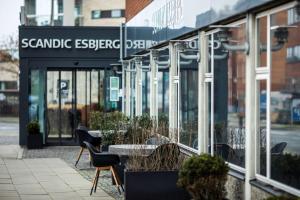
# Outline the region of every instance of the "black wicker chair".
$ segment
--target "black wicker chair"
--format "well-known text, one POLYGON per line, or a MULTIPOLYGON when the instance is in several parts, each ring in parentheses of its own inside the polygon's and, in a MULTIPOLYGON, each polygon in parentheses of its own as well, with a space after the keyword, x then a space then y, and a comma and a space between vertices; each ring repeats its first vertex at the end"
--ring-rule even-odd
POLYGON ((285 148, 286 148, 287 144, 287 142, 281 142, 275 145, 271 148, 271 154, 274 155, 282 155, 285 148))
POLYGON ((80 150, 76 161, 75 166, 76 167, 78 163, 84 149, 86 149, 86 146, 84 142, 85 141, 100 149, 97 151, 100 151, 101 139, 101 137, 95 137, 88 133, 88 131, 86 127, 80 127, 76 129, 75 132, 79 140, 80 150))
POLYGON ((95 168, 96 166, 96 174, 93 183, 90 193, 91 196, 93 189, 95 193, 96 191, 100 173, 101 170, 110 170, 112 174, 114 180, 118 189, 119 193, 121 193, 119 187, 120 185, 122 189, 124 192, 124 190, 119 177, 117 173, 116 174, 115 166, 120 164, 120 160, 119 156, 115 154, 111 154, 106 152, 98 152, 93 145, 88 142, 84 142, 84 143, 89 151, 90 152, 91 160, 92 163, 95 168))

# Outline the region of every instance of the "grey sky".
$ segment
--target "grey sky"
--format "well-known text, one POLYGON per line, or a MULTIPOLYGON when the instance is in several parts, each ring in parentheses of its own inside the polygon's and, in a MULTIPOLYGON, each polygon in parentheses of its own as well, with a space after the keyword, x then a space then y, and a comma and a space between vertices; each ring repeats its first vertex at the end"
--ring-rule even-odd
POLYGON ((14 34, 16 35, 17 33, 19 23, 20 25, 19 14, 20 10, 20 6, 24 4, 24 0, 0 0, 0 41, 2 41, 9 35, 14 34))

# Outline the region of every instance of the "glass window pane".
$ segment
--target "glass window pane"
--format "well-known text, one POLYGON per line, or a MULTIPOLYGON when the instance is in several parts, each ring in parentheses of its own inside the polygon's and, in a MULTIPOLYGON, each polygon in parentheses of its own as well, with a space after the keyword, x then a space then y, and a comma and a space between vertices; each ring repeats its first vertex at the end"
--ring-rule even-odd
POLYGON ((60 89, 61 107, 61 116, 60 120, 61 126, 61 134, 62 138, 70 138, 72 135, 73 130, 77 127, 74 126, 75 113, 74 106, 74 101, 75 99, 73 97, 74 93, 73 86, 73 75, 72 71, 61 71, 60 89))
POLYGON ((47 74, 47 120, 48 138, 57 138, 59 137, 60 129, 60 121, 59 112, 60 114, 59 107, 59 72, 57 71, 48 71, 47 74))
MULTIPOLYGON (((271 55, 271 88, 270 99, 271 103, 270 107, 271 131, 270 129, 271 136, 271 178, 282 183, 286 184, 295 188, 300 189, 300 133, 300 62, 290 62, 286 59, 287 49, 295 46, 300 45, 300 41, 299 37, 300 27, 298 26, 295 28, 290 28, 286 29, 282 28, 273 28, 271 31, 272 50, 271 55), (284 39, 285 31, 288 31, 288 36, 287 41, 284 39), (283 43, 280 41, 286 41, 283 43)), ((271 27, 280 26, 288 24, 288 11, 287 10, 271 15, 271 27)))
POLYGON ((92 19, 97 19, 101 18, 101 11, 99 10, 93 10, 91 16, 92 14, 92 19))
POLYGON ((111 13, 111 17, 116 18, 121 17, 121 10, 112 10, 111 13))
MULTIPOLYGON (((244 167, 245 163, 245 61, 246 57, 244 52, 238 51, 229 51, 227 56, 223 56, 227 51, 221 46, 214 49, 214 143, 215 141, 214 148, 215 154, 222 156, 227 161, 239 166, 244 167)), ((229 42, 233 44, 237 44, 236 41, 239 43, 244 43, 246 34, 245 24, 241 24, 239 28, 231 28, 231 38, 229 42)), ((216 33, 213 39, 218 41, 218 36, 216 33)))
POLYGON ((267 128, 266 130, 267 124, 266 118, 267 114, 267 81, 265 80, 260 80, 258 81, 257 82, 257 93, 258 113, 257 111, 258 117, 257 115, 258 120, 257 141, 258 141, 257 146, 257 173, 266 176, 266 140, 267 128))
POLYGON ((257 37, 258 39, 257 44, 258 54, 257 67, 266 67, 267 65, 267 18, 266 16, 258 19, 257 20, 257 37))
MULTIPOLYGON (((180 60, 180 82, 179 89, 180 87, 179 98, 180 98, 179 103, 180 113, 179 120, 180 124, 179 131, 180 136, 179 141, 180 143, 192 148, 197 149, 198 145, 198 64, 197 60, 185 59, 181 57, 180 60)), ((196 55, 197 51, 197 47, 193 48, 191 44, 188 49, 184 52, 187 54, 196 55)), ((194 43, 197 44, 197 42, 194 43)))
POLYGON ((150 113, 150 104, 149 100, 151 99, 149 99, 150 91, 150 72, 143 72, 142 79, 142 113, 150 113))

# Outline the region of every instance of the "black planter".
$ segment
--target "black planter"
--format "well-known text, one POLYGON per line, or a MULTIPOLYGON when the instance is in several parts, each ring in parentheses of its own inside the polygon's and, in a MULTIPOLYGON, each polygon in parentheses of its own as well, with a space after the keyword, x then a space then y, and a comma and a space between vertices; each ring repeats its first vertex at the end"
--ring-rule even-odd
POLYGON ((30 149, 41 149, 43 146, 43 139, 42 134, 28 134, 27 139, 27 148, 30 149))
POLYGON ((178 171, 169 171, 147 172, 133 172, 125 171, 125 199, 128 200, 154 200, 152 199, 159 200, 190 200, 191 198, 187 192, 183 188, 177 187, 176 183, 178 179, 178 171))

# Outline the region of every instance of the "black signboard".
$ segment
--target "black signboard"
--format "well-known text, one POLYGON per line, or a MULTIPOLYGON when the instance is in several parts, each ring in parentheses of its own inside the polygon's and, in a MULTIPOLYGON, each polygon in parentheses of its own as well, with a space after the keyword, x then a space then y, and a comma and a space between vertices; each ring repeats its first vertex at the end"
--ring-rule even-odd
POLYGON ((52 58, 90 58, 105 59, 120 58, 120 48, 121 44, 120 37, 120 27, 52 27, 54 26, 45 27, 19 26, 19 42, 20 58, 52 58))

